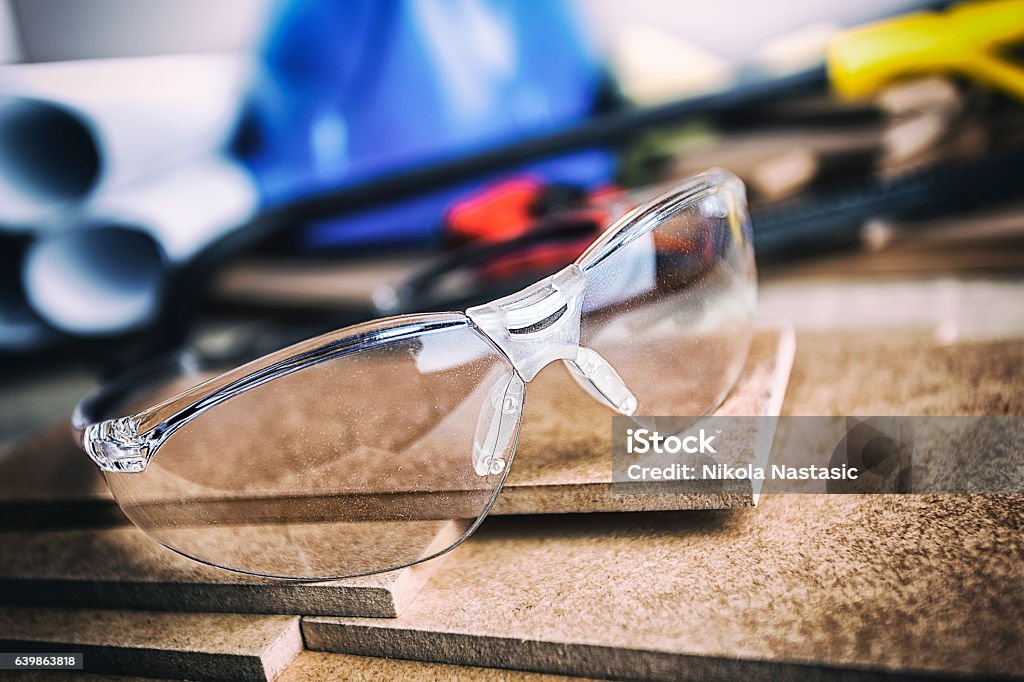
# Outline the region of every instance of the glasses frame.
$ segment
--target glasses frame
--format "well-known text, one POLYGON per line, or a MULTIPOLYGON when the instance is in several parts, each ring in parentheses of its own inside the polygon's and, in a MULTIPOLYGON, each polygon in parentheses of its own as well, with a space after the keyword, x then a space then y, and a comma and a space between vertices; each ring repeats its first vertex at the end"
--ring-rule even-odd
MULTIPOLYGON (((561 358, 583 388, 597 400, 621 414, 631 414, 637 403, 611 366, 579 343, 583 298, 588 272, 635 240, 655 229, 671 216, 720 191, 729 202, 739 202, 726 208, 731 228, 740 246, 747 246, 749 219, 745 210, 745 189, 740 179, 728 171, 713 169, 692 177, 679 186, 630 211, 599 235, 574 263, 512 295, 460 312, 407 314, 383 318, 339 329, 274 352, 195 386, 135 414, 104 418, 144 377, 137 375, 96 389, 84 397, 73 411, 72 426, 77 442, 102 471, 133 474, 143 472, 164 443, 179 429, 208 410, 238 395, 305 368, 397 341, 468 326, 490 341, 513 369, 513 377, 529 383, 543 367, 561 358), (739 215, 747 222, 738 226, 734 222, 739 215), (554 318, 549 326, 532 327, 554 318)), ((493 499, 462 540, 478 526, 497 497, 510 468, 511 454, 493 499)), ((512 454, 518 439, 521 415, 521 404, 511 445, 512 454)), ((415 564, 451 550, 452 546, 415 564)), ((236 572, 249 573, 243 569, 227 568, 236 572)))

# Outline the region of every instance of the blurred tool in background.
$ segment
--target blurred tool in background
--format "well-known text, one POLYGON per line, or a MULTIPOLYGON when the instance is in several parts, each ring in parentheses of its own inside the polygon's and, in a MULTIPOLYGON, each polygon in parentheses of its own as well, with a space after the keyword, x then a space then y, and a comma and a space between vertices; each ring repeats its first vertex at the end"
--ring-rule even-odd
MULTIPOLYGON (((858 246, 864 241, 878 249, 878 217, 899 225, 904 238, 925 221, 1011 201, 1024 187, 1020 106, 973 83, 951 79, 945 64, 926 69, 905 52, 919 48, 899 40, 858 45, 850 36, 890 34, 890 25, 902 26, 906 20, 898 18, 836 37, 846 59, 865 65, 877 90, 859 89, 876 97, 848 103, 832 99, 824 88, 776 89, 752 100, 691 99, 691 109, 675 108, 654 126, 628 119, 622 127, 608 126, 605 131, 633 133, 640 141, 628 144, 619 176, 629 187, 686 176, 712 165, 723 165, 745 177, 752 195, 759 254, 764 263, 858 246), (864 50, 890 66, 883 79, 860 54, 864 50), (673 118, 690 122, 672 127, 673 118)), ((450 254, 419 268, 416 275, 376 292, 379 310, 409 309, 390 301, 394 291, 419 292, 428 282, 443 281, 445 268, 452 268, 463 275, 444 287, 482 295, 489 291, 481 278, 466 278, 466 264, 485 260, 483 255, 450 254)), ((472 204, 489 213, 493 231, 478 233, 479 238, 503 232, 506 222, 518 227, 514 209, 531 200, 536 186, 515 181, 489 189, 472 204)), ((496 250, 507 259, 511 250, 523 247, 520 228, 508 229, 506 247, 496 250)), ((645 95, 664 92, 647 75, 642 88, 632 89, 645 95)), ((996 14, 981 4, 977 16, 1006 18, 1006 2, 996 14)), ((957 24, 938 14, 934 30, 948 31, 957 24)), ((844 68, 847 89, 860 78, 856 68, 844 68)), ((771 52, 775 68, 785 50, 777 45, 771 52)), ((993 41, 981 38, 975 25, 972 36, 990 47, 993 41)), ((429 301, 409 295, 408 299, 429 307, 429 301)), ((233 294, 245 296, 236 279, 233 294)), ((999 36, 1009 35, 1002 25, 995 28, 999 36)), ((486 268, 477 267, 477 275, 487 275, 486 268)), ((339 297, 352 301, 351 290, 339 297)))
POLYGON ((444 220, 446 252, 414 268, 395 285, 384 284, 374 289, 371 300, 379 316, 426 310, 449 310, 460 309, 507 294, 555 272, 576 259, 603 230, 634 206, 627 194, 611 186, 588 192, 582 187, 565 184, 546 184, 535 177, 521 177, 497 183, 454 205, 448 212, 444 220))
MULTIPOLYGON (((760 214, 758 244, 762 257, 811 253, 870 240, 863 230, 879 217, 906 223, 924 221, 1014 200, 1024 189, 1024 122, 1020 105, 1024 97, 1024 70, 1009 61, 1013 50, 1024 38, 1024 0, 998 0, 958 6, 941 12, 913 13, 837 34, 830 42, 828 57, 829 78, 836 91, 850 100, 871 98, 887 119, 873 171, 812 193, 802 204, 771 206, 760 214), (993 86, 1015 98, 1014 102, 986 87, 993 86)), ((821 171, 827 156, 819 155, 809 176, 821 171)))
POLYGON ((908 75, 939 72, 956 73, 1004 91, 1020 100, 1024 100, 1024 68, 1013 63, 1010 54, 1012 46, 1024 38, 1024 3, 1020 0, 993 0, 986 2, 957 6, 943 12, 921 12, 848 31, 832 40, 828 54, 829 72, 836 91, 844 97, 870 97, 895 80, 908 75))
POLYGON ((655 24, 627 25, 603 54, 570 3, 522 3, 505 0, 334 3, 319 1, 276 3, 255 69, 236 57, 176 57, 3 67, 0 76, 12 133, 0 135, 0 190, 18 199, 6 204, 10 267, 22 273, 5 284, 0 343, 10 351, 93 338, 82 350, 122 358, 124 347, 145 355, 182 342, 214 289, 215 320, 254 319, 303 324, 303 334, 384 311, 462 307, 496 295, 574 258, 574 249, 657 185, 717 164, 737 172, 748 183, 761 262, 906 241, 924 220, 1003 204, 1023 189, 1022 107, 1003 93, 1015 91, 1015 66, 994 76, 993 55, 1020 40, 1024 14, 1020 0, 969 4, 940 12, 897 16, 847 33, 820 17, 767 40, 739 62, 655 24), (75 88, 29 83, 31 72, 74 73, 75 88), (159 73, 164 81, 139 84, 117 73, 159 73), (824 68, 830 41, 829 74, 836 88, 857 101, 832 97, 824 68), (889 225, 899 239, 878 239, 878 225, 889 225), (132 71, 146 59, 165 70, 132 71), (203 78, 185 75, 205 60, 203 78))

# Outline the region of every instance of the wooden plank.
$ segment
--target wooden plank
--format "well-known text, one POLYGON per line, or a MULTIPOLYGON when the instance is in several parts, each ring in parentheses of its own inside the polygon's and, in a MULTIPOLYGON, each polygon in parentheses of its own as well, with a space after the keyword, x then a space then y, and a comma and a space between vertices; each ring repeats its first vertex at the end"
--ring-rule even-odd
MULTIPOLYGON (((220 570, 188 559, 151 540, 134 527, 38 532, 0 532, 0 602, 7 604, 95 608, 286 614, 290 615, 325 614, 389 617, 397 615, 416 597, 428 577, 440 564, 440 560, 382 574, 345 580, 309 583, 264 579, 220 570)), ((454 541, 455 537, 444 538, 444 545, 454 541)))
POLYGON ((419 598, 397 619, 379 620, 312 617, 302 621, 307 647, 318 650, 614 678, 675 679, 747 679, 771 674, 796 679, 855 679, 887 674, 927 677, 940 674, 1024 676, 1024 535, 1024 499, 1019 496, 850 496, 790 495, 766 497, 758 508, 741 510, 492 519, 433 576, 419 598))
POLYGON ((84 669, 90 672, 173 678, 217 680, 272 680, 278 677, 301 651, 303 646, 298 617, 221 614, 195 614, 20 608, 5 608, 0 613, 0 648, 6 651, 45 652, 80 652, 84 654, 84 669))

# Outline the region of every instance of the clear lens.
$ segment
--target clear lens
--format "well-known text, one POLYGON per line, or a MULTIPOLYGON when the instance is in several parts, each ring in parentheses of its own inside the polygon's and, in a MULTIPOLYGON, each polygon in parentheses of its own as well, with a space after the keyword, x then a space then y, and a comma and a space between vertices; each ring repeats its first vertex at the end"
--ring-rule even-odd
POLYGON ((749 221, 742 184, 727 173, 713 173, 702 177, 702 184, 680 192, 647 212, 615 238, 583 255, 579 263, 587 276, 580 344, 597 352, 615 369, 637 400, 636 415, 700 416, 720 405, 741 371, 749 344, 756 299, 756 278, 749 221))
POLYGON ((508 362, 489 340, 469 326, 457 326, 398 339, 313 364, 229 398, 174 431, 141 473, 107 473, 110 488, 128 517, 157 541, 193 558, 222 567, 264 575, 303 578, 345 577, 396 568, 428 558, 457 544, 487 512, 507 472, 518 431, 521 383, 508 362))

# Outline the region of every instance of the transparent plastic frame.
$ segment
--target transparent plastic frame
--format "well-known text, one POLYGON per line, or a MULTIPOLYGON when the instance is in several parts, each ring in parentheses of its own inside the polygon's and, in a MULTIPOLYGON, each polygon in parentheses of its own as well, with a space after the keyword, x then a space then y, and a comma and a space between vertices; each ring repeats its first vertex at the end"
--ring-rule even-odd
MULTIPOLYGON (((402 315, 343 328, 262 357, 134 414, 110 417, 103 413, 128 386, 103 387, 83 398, 73 414, 72 425, 80 446, 104 472, 136 474, 144 472, 173 434, 217 406, 268 383, 322 363, 394 343, 467 327, 482 335, 512 368, 511 379, 496 388, 481 411, 471 457, 477 475, 502 477, 492 499, 469 530, 452 546, 404 565, 426 560, 450 550, 469 535, 486 515, 508 473, 520 429, 526 386, 545 367, 561 359, 582 390, 617 414, 633 415, 639 400, 613 364, 596 351, 581 344, 581 323, 589 281, 600 266, 672 217, 713 195, 722 208, 720 218, 731 228, 744 272, 740 273, 753 289, 754 267, 744 189, 740 180, 726 171, 714 169, 691 178, 683 184, 626 214, 597 238, 577 260, 560 271, 512 295, 461 312, 402 315)), ((746 345, 738 343, 733 354, 745 355, 746 345)), ((351 576, 319 575, 300 579, 323 579, 351 576)), ((252 573, 244 568, 220 566, 229 570, 252 573)), ((722 382, 730 388, 735 379, 733 375, 722 382)), ((372 573, 401 567, 383 566, 372 573)))

